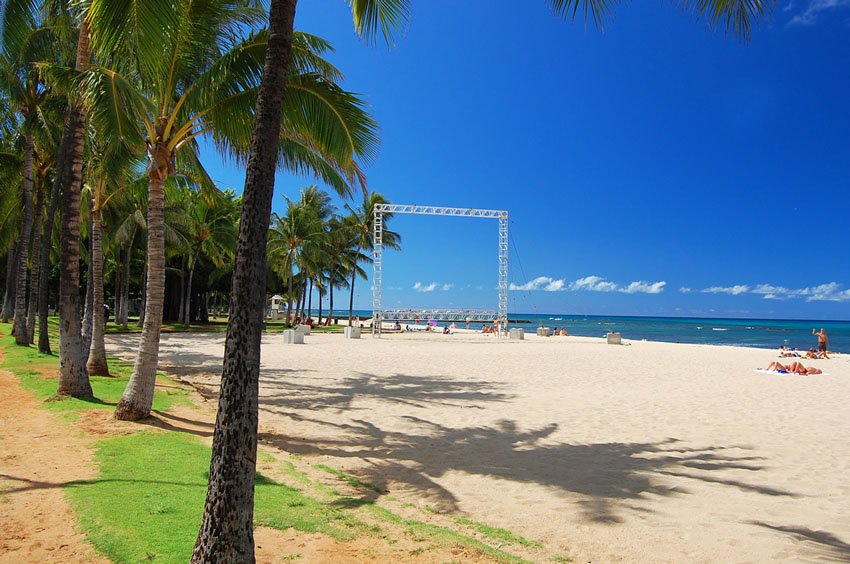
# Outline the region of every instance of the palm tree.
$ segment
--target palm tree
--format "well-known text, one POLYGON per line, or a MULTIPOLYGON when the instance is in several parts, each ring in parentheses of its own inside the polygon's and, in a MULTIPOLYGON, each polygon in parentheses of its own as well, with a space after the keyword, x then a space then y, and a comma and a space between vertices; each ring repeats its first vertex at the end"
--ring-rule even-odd
MULTIPOLYGON (((85 142, 84 133, 86 118, 85 108, 79 97, 75 96, 69 100, 70 106, 56 160, 58 165, 56 174, 57 190, 61 194, 60 279, 59 304, 60 330, 60 373, 58 394, 82 398, 92 397, 93 393, 83 359, 85 355, 82 336, 82 321, 80 317, 79 298, 80 274, 79 270, 80 254, 80 209, 82 185, 82 162, 85 142)), ((74 70, 81 73, 89 69, 91 57, 88 22, 84 18, 80 25, 74 70)))
MULTIPOLYGON (((145 320, 134 371, 115 413, 119 419, 135 419, 149 415, 153 393, 164 298, 165 258, 163 210, 165 181, 179 168, 193 165, 202 172, 197 156, 196 136, 207 135, 225 152, 237 157, 246 153, 251 138, 250 126, 258 94, 260 70, 270 33, 256 29, 264 14, 257 0, 213 0, 204 3, 157 0, 137 4, 137 10, 127 15, 123 0, 92 0, 89 11, 95 47, 102 59, 85 75, 84 86, 93 121, 114 135, 141 140, 143 130, 149 159, 148 236, 145 320), (132 52, 135 66, 126 70, 126 54, 132 52), (254 29, 247 37, 243 31, 254 29)), ((283 108, 285 128, 277 135, 273 148, 281 154, 284 165, 301 170, 313 170, 324 179, 347 188, 354 173, 348 161, 332 158, 338 150, 333 145, 373 142, 369 128, 350 127, 365 116, 361 102, 334 84, 340 73, 319 55, 328 47, 323 40, 300 33, 294 43, 290 81, 298 93, 283 108)), ((202 189, 215 189, 208 178, 202 189)))
MULTIPOLYGON (((328 291, 329 299, 329 309, 325 325, 330 325, 333 319, 334 303, 334 290, 348 288, 347 265, 353 262, 350 256, 354 248, 354 231, 348 227, 346 219, 335 217, 328 222, 325 239, 325 262, 322 269, 322 276, 324 284, 328 291)), ((320 294, 320 309, 321 307, 321 292, 320 294)))
POLYGON ((23 163, 17 142, 18 116, 11 112, 6 100, 0 99, 1 107, 0 122, 3 126, 0 130, 0 247, 6 251, 6 278, 4 298, 0 315, 3 323, 8 323, 12 317, 15 297, 17 241, 20 233, 20 191, 23 163))
MULTIPOLYGON (((269 37, 252 131, 233 281, 219 406, 215 429, 208 491, 201 526, 192 557, 193 562, 254 560, 253 523, 253 497, 257 435, 257 413, 260 342, 265 296, 266 241, 270 217, 275 172, 280 154, 275 145, 281 134, 281 109, 298 95, 298 85, 289 80, 291 71, 296 0, 272 0, 269 15, 269 37)), ((407 0, 350 0, 358 29, 371 35, 379 24, 384 24, 385 37, 395 24, 407 16, 407 0)), ((350 162, 354 156, 368 154, 375 142, 372 126, 361 129, 359 137, 348 136, 329 144, 334 149, 328 154, 349 159, 334 159, 340 162, 350 162)))
MULTIPOLYGON (((268 251, 268 259, 274 269, 283 279, 287 284, 287 294, 288 303, 286 324, 290 324, 292 320, 291 314, 293 301, 297 301, 293 288, 296 277, 295 270, 297 266, 300 273, 304 273, 304 247, 313 244, 318 244, 324 233, 323 224, 313 208, 301 201, 294 201, 287 200, 287 212, 284 216, 273 215, 272 224, 269 230, 268 251)), ((299 286, 298 294, 302 293, 299 286)))
POLYGON ((22 200, 22 218, 18 243, 15 281, 14 328, 16 344, 28 346, 30 341, 27 325, 27 266, 29 261, 30 241, 33 225, 33 183, 35 152, 35 138, 40 128, 44 127, 41 109, 50 96, 50 91, 45 88, 35 63, 50 57, 52 50, 52 34, 45 28, 40 27, 40 22, 31 10, 16 14, 14 9, 3 12, 4 30, 10 25, 20 26, 15 34, 4 34, 0 59, 0 87, 6 94, 10 109, 21 116, 20 126, 22 135, 20 141, 23 165, 21 186, 22 200), (15 19, 18 14, 23 18, 15 19))
POLYGON ((109 210, 112 224, 117 226, 112 234, 112 241, 124 261, 119 264, 116 256, 115 322, 126 329, 129 321, 129 290, 132 258, 137 234, 146 230, 146 182, 144 176, 140 176, 127 184, 126 188, 116 195, 109 210))
POLYGON ((236 244, 236 223, 239 200, 232 191, 204 193, 185 189, 185 206, 176 221, 180 222, 182 231, 186 234, 189 252, 186 256, 187 269, 184 295, 181 301, 183 308, 181 315, 185 324, 190 323, 191 301, 194 271, 200 259, 205 258, 218 268, 222 268, 231 257, 236 244))
MULTIPOLYGON (((353 314, 353 305, 355 281, 358 274, 365 278, 365 272, 358 268, 359 263, 372 261, 368 255, 362 252, 373 250, 374 208, 376 204, 388 203, 382 194, 374 192, 364 194, 361 206, 355 209, 346 206, 350 213, 347 223, 353 234, 354 253, 350 256, 351 260, 349 265, 350 281, 349 286, 350 292, 348 324, 352 324, 353 314)), ((384 227, 383 232, 383 247, 389 249, 400 249, 401 238, 399 234, 391 231, 384 227)), ((393 214, 383 213, 383 221, 385 226, 393 214)))
POLYGON ((91 291, 91 320, 92 324, 91 341, 86 367, 89 375, 108 376, 109 372, 105 347, 104 289, 103 224, 103 213, 111 198, 132 180, 133 170, 138 161, 138 155, 134 154, 132 148, 117 142, 111 142, 105 147, 100 145, 96 139, 89 144, 91 148, 88 164, 89 168, 88 174, 91 184, 91 228, 90 237, 91 249, 89 261, 90 267, 90 277, 87 284, 91 291))

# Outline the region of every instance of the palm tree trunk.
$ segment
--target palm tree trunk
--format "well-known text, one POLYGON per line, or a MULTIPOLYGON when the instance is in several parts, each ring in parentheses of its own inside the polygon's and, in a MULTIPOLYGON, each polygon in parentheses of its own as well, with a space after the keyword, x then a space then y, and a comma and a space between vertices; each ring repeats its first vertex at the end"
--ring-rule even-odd
POLYGON ((127 329, 128 325, 129 309, 129 286, 132 249, 137 229, 134 225, 132 230, 125 249, 123 276, 123 283, 121 297, 121 309, 122 307, 121 323, 123 328, 127 329))
POLYGON ((188 326, 191 320, 191 294, 192 290, 193 274, 196 262, 199 255, 198 251, 193 259, 189 268, 185 302, 185 322, 188 326))
MULTIPOLYGON (((84 143, 85 112, 81 104, 77 103, 71 107, 57 161, 64 163, 61 181, 60 188, 62 200, 60 259, 60 296, 59 303, 60 325, 60 376, 58 394, 76 397, 89 397, 93 395, 83 359, 79 299, 80 257, 79 253, 80 235, 80 206, 82 178, 82 162, 84 143)), ((81 23, 77 51, 76 70, 81 71, 88 69, 90 59, 88 26, 84 18, 81 23)))
POLYGON ((322 324, 322 304, 323 294, 320 288, 318 291, 318 315, 317 324, 320 325, 322 324))
POLYGON ((102 230, 102 212, 97 201, 92 210, 91 251, 90 262, 92 266, 89 284, 92 288, 92 323, 90 352, 86 367, 90 375, 109 376, 109 370, 106 358, 104 333, 105 335, 103 271, 102 230))
POLYGON ((120 247, 116 249, 116 266, 113 271, 114 277, 114 298, 113 302, 114 308, 115 323, 118 324, 122 318, 122 302, 121 297, 123 294, 124 283, 123 278, 123 269, 118 268, 118 264, 122 262, 122 250, 120 247))
POLYGON ((308 298, 307 309, 307 316, 311 318, 312 308, 312 299, 313 283, 313 279, 311 278, 310 277, 309 282, 308 298))
POLYGON ((293 301, 292 296, 292 285, 293 277, 291 273, 289 275, 288 282, 287 305, 287 313, 286 324, 288 327, 291 323, 291 313, 293 301))
POLYGON ((297 0, 271 0, 268 46, 264 63, 263 79, 259 92, 245 185, 231 295, 231 308, 226 341, 219 403, 212 448, 209 483, 201 526, 191 562, 254 562, 253 511, 257 440, 258 408, 258 386, 266 275, 266 242, 270 217, 281 122, 281 110, 289 64, 297 0))
MULTIPOLYGON (((355 283, 357 272, 357 259, 355 258, 352 266, 352 270, 350 286, 349 314, 348 319, 348 323, 350 327, 353 319, 353 301, 354 295, 355 283)), ((355 256, 359 255, 361 248, 358 246, 357 252, 355 256)))
POLYGON ((51 349, 48 330, 48 316, 49 286, 48 281, 50 266, 50 257, 53 239, 53 230, 57 208, 59 204, 61 180, 61 172, 65 168, 64 160, 66 155, 60 148, 56 166, 57 172, 52 185, 50 199, 44 225, 41 246, 41 270, 43 282, 39 285, 38 308, 39 342, 39 352, 51 354, 51 349))
MULTIPOLYGON (((130 380, 116 408, 115 417, 120 420, 137 420, 148 416, 152 407, 158 361, 158 352, 163 313, 165 281, 164 208, 164 184, 168 174, 169 159, 160 157, 157 161, 153 162, 149 173, 148 200, 147 286, 146 311, 138 353, 130 380)), ((155 149, 152 154, 157 154, 155 149)))
POLYGON ((329 285, 329 305, 328 318, 325 325, 329 325, 332 323, 334 303, 334 279, 336 274, 336 270, 334 268, 331 272, 331 275, 329 285))
POLYGON ((44 204, 44 179, 41 175, 36 177, 37 186, 36 191, 37 195, 32 232, 33 233, 31 250, 32 254, 31 266, 29 298, 27 316, 27 336, 29 344, 34 344, 35 325, 37 310, 39 289, 41 282, 41 262, 40 258, 41 248, 38 237, 41 227, 44 204))
POLYGON ((17 253, 17 246, 14 242, 10 244, 7 255, 7 274, 5 292, 3 306, 0 316, 3 323, 8 323, 13 314, 15 291, 16 271, 15 267, 17 263, 16 259, 17 253))
POLYGON ((142 272, 140 287, 141 304, 140 305, 139 317, 138 326, 143 327, 147 305, 147 268, 144 268, 142 272))
POLYGON ((180 278, 180 290, 179 294, 180 298, 178 309, 177 323, 184 324, 186 323, 184 316, 185 306, 185 300, 186 292, 185 288, 186 282, 186 261, 185 258, 181 261, 180 278))
POLYGON ((13 329, 17 345, 29 346, 29 334, 27 328, 27 306, 26 302, 27 292, 27 267, 29 256, 30 239, 33 220, 33 137, 32 133, 27 133, 25 137, 25 145, 23 178, 22 187, 24 199, 24 204, 18 255, 17 260, 14 325, 13 329))
MULTIPOLYGON (((89 242, 89 248, 86 281, 86 288, 84 312, 81 332, 82 336, 83 358, 83 363, 87 365, 92 342, 93 314, 93 286, 92 281, 93 275, 92 252, 92 240, 90 235, 88 242, 89 242)), ((91 222, 89 232, 92 233, 91 222)))

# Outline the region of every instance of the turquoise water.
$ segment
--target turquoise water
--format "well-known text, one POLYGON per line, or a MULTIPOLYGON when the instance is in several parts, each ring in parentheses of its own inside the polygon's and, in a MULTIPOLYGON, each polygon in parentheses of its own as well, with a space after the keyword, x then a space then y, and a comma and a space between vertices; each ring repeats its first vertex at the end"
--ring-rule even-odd
MULTIPOLYGON (((509 321, 529 330, 538 326, 565 327, 570 335, 600 337, 609 331, 620 331, 623 339, 718 345, 746 346, 764 348, 777 348, 781 345, 803 349, 817 346, 817 340, 811 333, 813 328, 827 330, 831 351, 850 352, 850 322, 844 321, 686 318, 605 316, 579 316, 571 315, 510 313, 509 321)), ((357 310, 356 314, 371 318, 371 311, 357 310)), ((481 328, 479 324, 473 324, 474 328, 481 328)))
POLYGON ((832 321, 741 319, 617 317, 552 315, 530 315, 514 314, 511 319, 530 321, 533 328, 542 324, 549 327, 566 327, 570 335, 587 336, 601 336, 610 331, 620 331, 624 339, 719 345, 747 346, 763 348, 777 348, 781 345, 803 349, 817 346, 817 339, 811 333, 813 328, 825 329, 829 338, 830 350, 841 352, 850 352, 850 322, 832 321))

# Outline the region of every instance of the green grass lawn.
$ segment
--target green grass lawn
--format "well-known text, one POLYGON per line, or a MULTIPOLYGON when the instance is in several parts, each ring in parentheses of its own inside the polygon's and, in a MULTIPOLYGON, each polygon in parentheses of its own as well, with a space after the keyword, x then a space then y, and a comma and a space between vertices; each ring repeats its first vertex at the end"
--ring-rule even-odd
MULTIPOLYGON (((115 562, 185 562, 189 559, 199 527, 206 491, 211 451, 197 436, 175 431, 151 431, 148 426, 138 432, 99 440, 94 444, 99 473, 96 479, 71 482, 64 485, 66 494, 88 539, 98 551, 115 562)), ((501 562, 522 562, 519 558, 499 548, 504 544, 527 547, 534 544, 507 531, 465 520, 456 521, 465 529, 484 538, 484 542, 451 529, 400 517, 370 500, 381 488, 323 465, 317 467, 363 493, 365 498, 343 497, 334 489, 312 481, 289 462, 261 452, 260 457, 265 464, 272 464, 294 487, 257 475, 255 501, 255 524, 285 530, 290 528, 307 533, 322 533, 338 540, 346 540, 361 535, 386 535, 385 529, 391 529, 395 535, 405 535, 417 545, 410 554, 418 554, 439 547, 458 547, 490 556, 501 562)), ((0 367, 16 374, 22 385, 42 401, 46 409, 63 411, 62 423, 69 425, 74 415, 86 410, 112 408, 121 396, 131 368, 128 364, 113 360, 109 365, 117 377, 90 379, 97 399, 86 401, 74 399, 54 400, 58 380, 43 373, 57 370, 57 356, 38 353, 34 347, 19 347, 9 335, 12 326, 0 323, 0 345, 4 358, 0 367)), ((178 403, 188 403, 186 392, 176 387, 155 392, 154 409, 164 411, 178 403)), ((396 542, 388 536, 388 544, 396 542)))
MULTIPOLYGON (((18 375, 22 386, 44 402, 45 407, 55 410, 70 411, 85 409, 110 409, 115 407, 120 399, 132 371, 132 365, 114 358, 109 359, 109 368, 115 377, 89 377, 95 398, 86 400, 73 398, 55 399, 59 381, 54 377, 44 376, 43 371, 57 370, 58 356, 39 353, 35 347, 22 347, 15 344, 14 337, 10 336, 11 324, 0 324, 0 344, 4 352, 4 359, 0 367, 11 371, 18 375)), ((153 410, 166 410, 176 403, 188 404, 187 392, 174 386, 174 382, 159 373, 158 380, 162 383, 173 387, 155 390, 153 410)))

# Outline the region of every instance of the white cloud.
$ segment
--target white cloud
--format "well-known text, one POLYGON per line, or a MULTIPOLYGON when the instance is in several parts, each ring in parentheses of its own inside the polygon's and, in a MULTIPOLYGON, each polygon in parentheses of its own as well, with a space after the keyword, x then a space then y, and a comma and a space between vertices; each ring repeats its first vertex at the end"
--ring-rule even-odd
POLYGON ((657 294, 662 293, 667 281, 650 282, 636 281, 624 286, 615 283, 598 276, 592 275, 577 279, 573 282, 568 283, 563 279, 556 279, 546 276, 541 276, 521 285, 512 283, 508 286, 511 291, 529 291, 540 290, 550 292, 555 292, 567 290, 574 291, 617 292, 632 294, 637 293, 657 294))
POLYGON ((448 291, 452 289, 455 285, 450 283, 446 283, 432 282, 427 284, 418 281, 414 284, 413 289, 419 292, 432 292, 436 290, 448 291))
POLYGON ((807 295, 806 301, 828 301, 843 302, 850 301, 850 290, 841 290, 841 285, 834 282, 831 282, 811 288, 806 288, 807 292, 805 295, 807 295))
POLYGON ((767 300, 777 300, 781 301, 804 297, 807 302, 818 301, 850 302, 850 289, 842 289, 842 285, 836 282, 831 282, 812 287, 790 288, 764 283, 758 284, 751 288, 746 285, 739 285, 727 287, 716 286, 700 290, 705 293, 724 293, 732 295, 751 294, 760 295, 767 300))
POLYGON ((581 278, 570 284, 570 290, 577 291, 586 290, 586 291, 609 292, 618 290, 618 285, 598 276, 592 275, 582 278, 581 278))
POLYGON ((531 291, 535 290, 554 291, 562 290, 565 285, 565 281, 562 278, 557 280, 546 276, 540 276, 521 285, 511 283, 508 288, 513 291, 531 291))
POLYGON ((565 282, 562 278, 558 280, 554 280, 548 283, 544 288, 545 291, 550 292, 559 291, 564 290, 565 282))
POLYGON ((692 288, 688 287, 680 287, 679 290, 679 292, 684 293, 690 293, 692 292, 692 288))
POLYGON ((666 281, 660 281, 652 283, 641 281, 636 281, 619 290, 622 292, 630 294, 637 293, 658 294, 663 292, 666 281))
MULTIPOLYGON (((810 0, 808 5, 803 12, 793 17, 785 27, 790 27, 799 25, 806 26, 810 26, 815 24, 818 18, 822 13, 835 8, 850 7, 850 0, 810 0)), ((791 6, 790 4, 785 11, 790 10, 791 6)))
POLYGON ((731 295, 738 295, 746 293, 750 291, 750 287, 746 285, 737 285, 733 286, 725 287, 719 286, 715 286, 707 288, 702 289, 701 292, 706 293, 718 294, 723 293, 731 295))
POLYGON ((414 290, 421 292, 433 292, 437 288, 438 284, 435 282, 428 284, 424 284, 420 282, 416 282, 413 287, 414 290))

